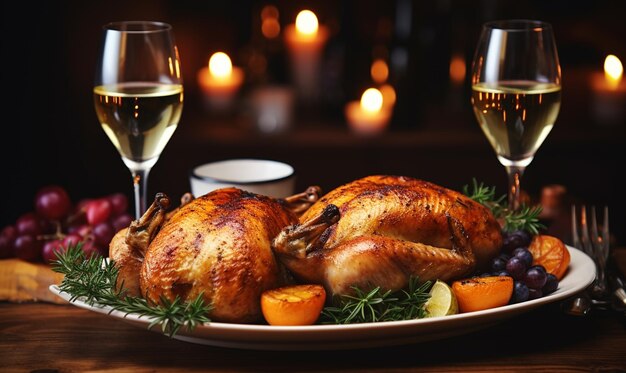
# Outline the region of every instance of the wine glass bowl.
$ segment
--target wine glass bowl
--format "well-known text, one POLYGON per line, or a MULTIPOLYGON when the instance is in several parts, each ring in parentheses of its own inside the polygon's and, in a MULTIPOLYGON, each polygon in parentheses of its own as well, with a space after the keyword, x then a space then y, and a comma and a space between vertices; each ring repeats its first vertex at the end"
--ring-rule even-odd
POLYGON ((124 163, 130 170, 133 178, 135 206, 135 215, 138 219, 146 209, 147 180, 149 172, 158 160, 163 150, 176 129, 182 113, 183 101, 183 91, 180 61, 171 26, 167 23, 144 21, 110 22, 104 28, 93 93, 96 114, 103 129, 120 154, 124 163))
POLYGON ((561 74, 556 45, 550 24, 544 22, 531 20, 505 20, 484 23, 472 65, 472 107, 481 129, 492 146, 500 163, 506 168, 509 179, 508 201, 510 209, 514 210, 520 207, 520 183, 524 170, 533 160, 535 154, 550 132, 558 116, 561 100, 561 74))

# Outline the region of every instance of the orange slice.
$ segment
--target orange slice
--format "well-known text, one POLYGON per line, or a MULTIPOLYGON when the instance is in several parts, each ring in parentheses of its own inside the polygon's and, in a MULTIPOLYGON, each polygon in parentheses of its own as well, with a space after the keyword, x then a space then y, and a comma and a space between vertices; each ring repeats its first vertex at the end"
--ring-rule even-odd
POLYGON ((261 308, 265 319, 271 325, 310 325, 316 322, 324 306, 326 298, 326 294, 324 288, 320 285, 293 285, 265 291, 261 296, 261 308))
POLYGON ((514 283, 512 277, 506 276, 490 276, 488 277, 475 277, 456 281, 452 283, 452 288, 458 301, 459 309, 462 313, 483 310, 507 305, 512 295, 514 283))
POLYGON ((552 273, 554 275, 560 280, 565 275, 571 259, 570 254, 565 244, 559 238, 547 235, 537 235, 534 236, 528 249, 533 254, 533 265, 542 265, 548 273, 552 273))

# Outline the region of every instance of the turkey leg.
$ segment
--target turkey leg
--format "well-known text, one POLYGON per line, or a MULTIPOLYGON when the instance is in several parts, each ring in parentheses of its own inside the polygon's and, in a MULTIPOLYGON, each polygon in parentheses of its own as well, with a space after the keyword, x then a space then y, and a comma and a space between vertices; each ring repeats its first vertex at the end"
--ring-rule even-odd
POLYGON ((139 280, 139 274, 147 247, 155 236, 165 221, 166 211, 170 204, 169 198, 164 193, 158 193, 155 197, 154 201, 144 214, 139 219, 132 222, 128 228, 125 228, 116 233, 109 246, 109 256, 114 262, 118 270, 116 289, 123 292, 124 296, 141 296, 139 280))
POLYGON ((310 186, 303 192, 287 197, 277 200, 282 204, 289 210, 298 216, 299 216, 318 200, 321 193, 321 188, 318 186, 310 186))
POLYGON ((304 258, 308 253, 314 250, 324 231, 339 220, 340 214, 339 210, 335 205, 330 204, 318 215, 304 223, 292 225, 287 227, 280 232, 273 241, 273 247, 275 252, 300 258, 304 258))
POLYGON ((170 205, 170 199, 163 193, 157 193, 154 201, 145 213, 138 220, 134 220, 130 225, 126 234, 126 244, 127 244, 143 256, 149 244, 156 235, 158 231, 166 219, 166 211, 170 205))

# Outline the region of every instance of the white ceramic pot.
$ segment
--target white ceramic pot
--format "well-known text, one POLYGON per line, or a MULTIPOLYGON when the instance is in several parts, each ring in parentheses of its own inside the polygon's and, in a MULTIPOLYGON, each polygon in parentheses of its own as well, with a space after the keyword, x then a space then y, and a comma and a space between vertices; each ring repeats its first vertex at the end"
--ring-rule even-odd
POLYGON ((217 189, 228 187, 234 187, 251 192, 275 198, 282 198, 294 194, 295 182, 295 172, 293 167, 285 163, 271 160, 257 159, 231 159, 202 164, 190 170, 190 179, 191 191, 196 198, 217 189))

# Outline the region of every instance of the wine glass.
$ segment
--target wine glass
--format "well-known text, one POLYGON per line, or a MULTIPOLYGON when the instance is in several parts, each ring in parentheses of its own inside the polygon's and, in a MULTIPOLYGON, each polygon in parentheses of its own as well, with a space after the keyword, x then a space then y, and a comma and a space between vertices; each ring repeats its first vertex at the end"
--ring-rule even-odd
POLYGON ((106 24, 103 28, 103 35, 96 73, 93 93, 95 109, 102 128, 119 152, 123 161, 131 172, 134 188, 135 214, 137 219, 145 212, 148 174, 159 158, 161 153, 176 129, 182 112, 183 102, 183 90, 179 56, 175 43, 171 25, 159 22, 143 21, 125 21, 106 24))
POLYGON ((532 161, 536 152, 551 131, 559 113, 561 101, 561 74, 556 45, 551 25, 542 21, 528 20, 504 20, 484 23, 472 65, 472 96, 471 101, 473 110, 482 130, 494 149, 499 161, 506 169, 508 176, 508 205, 510 210, 517 210, 520 206, 520 182, 525 169, 532 161))

